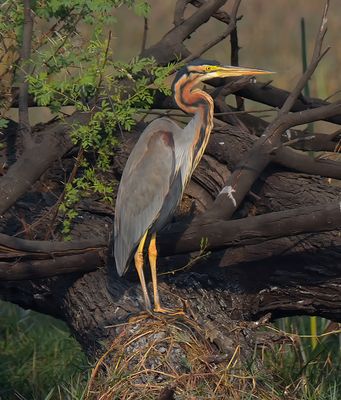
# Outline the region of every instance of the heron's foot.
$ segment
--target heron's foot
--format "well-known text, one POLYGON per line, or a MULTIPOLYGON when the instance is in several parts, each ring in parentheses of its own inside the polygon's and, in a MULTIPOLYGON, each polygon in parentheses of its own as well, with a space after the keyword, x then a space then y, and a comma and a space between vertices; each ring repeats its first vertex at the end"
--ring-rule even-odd
POLYGON ((154 312, 156 313, 160 313, 172 316, 179 315, 185 315, 185 313, 183 309, 170 309, 164 308, 160 306, 155 306, 154 308, 154 312))

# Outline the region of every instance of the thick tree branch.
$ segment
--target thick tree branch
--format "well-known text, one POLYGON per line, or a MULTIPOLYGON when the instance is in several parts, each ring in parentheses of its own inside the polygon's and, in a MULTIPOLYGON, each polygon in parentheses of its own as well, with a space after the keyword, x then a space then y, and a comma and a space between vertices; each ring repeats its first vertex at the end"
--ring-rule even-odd
POLYGON ((321 120, 326 117, 327 118, 335 115, 339 115, 341 112, 341 101, 333 103, 313 109, 307 110, 301 112, 291 113, 281 117, 277 125, 282 125, 285 129, 289 129, 291 127, 302 124, 319 120, 321 120))
MULTIPOLYGON (((213 252, 208 259, 210 263, 218 266, 221 268, 238 267, 243 268, 243 265, 251 264, 257 262, 271 262, 271 260, 280 259, 284 257, 289 258, 289 257, 307 259, 308 256, 316 256, 316 264, 321 263, 322 259, 327 260, 324 256, 326 251, 329 251, 331 261, 334 252, 334 260, 337 264, 337 255, 341 255, 341 242, 338 236, 338 230, 324 234, 304 234, 293 236, 271 239, 255 244, 248 244, 244 246, 227 248, 224 250, 213 252)), ((192 258, 198 257, 197 253, 193 253, 192 258)), ((185 261, 179 265, 187 265, 185 261)), ((308 260, 305 264, 309 265, 308 260)))
POLYGON ((107 243, 107 239, 103 237, 79 241, 66 242, 46 241, 31 241, 0 234, 0 280, 18 280, 39 279, 44 277, 48 277, 77 272, 89 272, 101 266, 104 262, 107 243))
POLYGON ((301 207, 291 210, 277 212, 240 219, 228 221, 218 220, 200 223, 194 223, 184 230, 183 226, 170 226, 158 239, 160 246, 162 255, 181 254, 200 250, 200 244, 203 238, 207 240, 206 249, 213 250, 225 247, 237 247, 252 244, 257 244, 270 239, 295 235, 306 232, 312 233, 337 229, 341 227, 341 214, 339 201, 335 203, 322 206, 301 207))
POLYGON ((99 237, 95 239, 90 239, 78 241, 50 241, 28 240, 10 236, 0 233, 0 259, 7 258, 30 256, 30 257, 35 258, 52 257, 70 254, 78 254, 84 251, 99 250, 103 249, 106 244, 106 239, 99 237))
POLYGON ((7 262, 0 262, 0 281, 25 280, 32 280, 73 273, 84 273, 92 271, 103 265, 104 257, 99 254, 99 253, 91 251, 93 252, 83 252, 77 255, 70 255, 62 257, 57 257, 41 260, 18 261, 11 264, 7 262))

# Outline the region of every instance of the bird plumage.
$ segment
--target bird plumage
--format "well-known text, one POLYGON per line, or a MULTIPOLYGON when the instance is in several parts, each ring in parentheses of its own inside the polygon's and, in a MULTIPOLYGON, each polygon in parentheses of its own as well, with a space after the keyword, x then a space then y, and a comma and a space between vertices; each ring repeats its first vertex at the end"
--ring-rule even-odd
POLYGON ((169 220, 182 197, 183 191, 193 170, 193 160, 195 156, 191 148, 196 130, 195 125, 200 124, 199 117, 195 118, 183 130, 169 118, 162 118, 155 120, 144 130, 132 151, 127 161, 121 180, 116 202, 116 210, 114 228, 114 251, 117 271, 120 276, 124 274, 129 266, 135 250, 144 233, 148 230, 152 233, 161 229, 169 220))
POLYGON ((121 179, 116 202, 114 229, 114 253, 117 271, 120 276, 126 272, 135 253, 135 264, 142 286, 146 307, 150 309, 150 302, 143 272, 143 251, 147 235, 152 237, 148 251, 152 275, 155 309, 158 313, 164 311, 160 306, 157 288, 156 260, 157 254, 155 242, 155 234, 169 221, 182 197, 186 185, 205 150, 213 125, 213 101, 209 94, 198 88, 198 84, 207 79, 218 77, 249 75, 255 75, 269 72, 260 70, 237 67, 224 67, 211 62, 199 60, 191 63, 180 69, 175 78, 172 86, 175 100, 182 110, 194 116, 183 129, 171 120, 167 118, 162 118, 152 121, 141 135, 128 159, 121 179))

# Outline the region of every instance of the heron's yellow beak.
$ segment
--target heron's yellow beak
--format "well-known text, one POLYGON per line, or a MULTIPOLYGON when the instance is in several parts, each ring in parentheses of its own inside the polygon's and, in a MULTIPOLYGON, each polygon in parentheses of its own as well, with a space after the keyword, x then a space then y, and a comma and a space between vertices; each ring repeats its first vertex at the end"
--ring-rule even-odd
POLYGON ((252 76, 264 74, 271 74, 275 72, 260 69, 243 67, 235 66, 209 66, 203 67, 206 69, 205 74, 198 79, 204 81, 216 78, 236 77, 241 76, 252 76))
POLYGON ((235 66, 221 66, 223 67, 218 67, 216 71, 219 77, 225 77, 244 76, 251 76, 265 74, 272 74, 275 72, 260 69, 235 66))

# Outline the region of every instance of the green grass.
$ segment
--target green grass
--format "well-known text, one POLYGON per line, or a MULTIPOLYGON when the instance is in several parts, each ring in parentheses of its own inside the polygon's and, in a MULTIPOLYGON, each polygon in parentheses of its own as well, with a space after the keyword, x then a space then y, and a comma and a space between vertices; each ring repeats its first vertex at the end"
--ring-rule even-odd
POLYGON ((317 318, 317 342, 314 347, 311 340, 310 320, 309 317, 294 317, 290 318, 285 318, 275 323, 279 330, 290 333, 289 337, 291 342, 287 344, 275 347, 274 351, 265 353, 265 363, 277 378, 277 381, 291 393, 295 393, 295 398, 305 400, 337 400, 341 399, 341 368, 340 327, 331 325, 330 321, 321 318, 317 318))
POLYGON ((86 358, 77 342, 70 334, 65 324, 50 317, 30 311, 26 311, 11 304, 0 302, 0 400, 15 399, 28 399, 32 400, 55 399, 61 399, 65 400, 72 399, 82 399, 88 375, 87 371, 89 367, 86 358))

